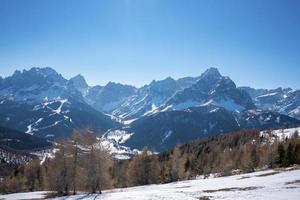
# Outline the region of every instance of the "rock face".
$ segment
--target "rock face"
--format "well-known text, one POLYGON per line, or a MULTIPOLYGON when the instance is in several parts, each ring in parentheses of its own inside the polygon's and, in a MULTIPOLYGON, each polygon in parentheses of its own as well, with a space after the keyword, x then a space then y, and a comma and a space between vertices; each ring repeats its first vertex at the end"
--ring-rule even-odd
POLYGON ((106 86, 102 87, 98 86, 93 87, 89 89, 86 96, 85 97, 88 103, 92 106, 99 111, 110 112, 122 105, 128 97, 132 96, 136 92, 136 88, 132 86, 127 85, 123 85, 118 83, 109 82, 106 86))

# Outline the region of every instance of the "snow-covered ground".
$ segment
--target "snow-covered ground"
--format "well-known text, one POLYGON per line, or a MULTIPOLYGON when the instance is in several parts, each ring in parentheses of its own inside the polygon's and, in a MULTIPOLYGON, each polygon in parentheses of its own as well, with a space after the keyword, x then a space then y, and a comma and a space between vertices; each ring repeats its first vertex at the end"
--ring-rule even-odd
POLYGON ((294 128, 282 129, 273 130, 270 132, 269 130, 265 130, 260 132, 260 135, 266 137, 264 138, 269 138, 270 141, 273 142, 277 139, 277 140, 282 141, 286 138, 290 138, 294 136, 297 131, 298 135, 300 134, 300 127, 296 127, 298 128, 294 128))
MULTIPOLYGON (((92 199, 111 200, 135 200, 133 199, 142 200, 198 200, 202 197, 206 197, 211 200, 221 199, 229 200, 233 199, 237 200, 242 199, 248 199, 255 200, 259 199, 264 200, 268 199, 277 200, 289 199, 290 200, 298 200, 300 196, 300 170, 282 171, 267 170, 258 172, 246 174, 225 177, 191 180, 171 183, 167 184, 142 186, 122 189, 115 189, 106 191, 101 195, 94 194, 84 195, 79 195, 67 197, 57 198, 54 200, 71 200, 84 199, 88 200, 92 199)), ((16 199, 18 194, 12 194, 10 195, 0 195, 0 199, 16 199)), ((20 193, 20 199, 26 199, 29 193, 20 193)), ((40 193, 32 193, 34 196, 40 193)), ((33 195, 31 199, 35 198, 33 195)))
POLYGON ((38 192, 32 192, 20 193, 16 193, 5 195, 0 195, 0 199, 7 200, 22 200, 37 199, 41 199, 45 198, 45 194, 48 193, 44 191, 40 191, 38 192))
POLYGON ((122 130, 109 130, 101 137, 100 141, 102 146, 107 149, 110 154, 114 157, 118 159, 128 159, 132 157, 134 155, 140 152, 136 149, 130 149, 132 148, 123 145, 123 143, 127 141, 133 134, 134 133, 127 133, 126 131, 122 130))

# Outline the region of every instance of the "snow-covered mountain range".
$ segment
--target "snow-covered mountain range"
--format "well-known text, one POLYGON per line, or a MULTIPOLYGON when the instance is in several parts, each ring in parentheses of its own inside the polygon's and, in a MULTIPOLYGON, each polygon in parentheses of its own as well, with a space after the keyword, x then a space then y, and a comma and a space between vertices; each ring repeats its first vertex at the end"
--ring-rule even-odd
POLYGON ((64 136, 68 137, 72 133, 73 129, 80 129, 90 127, 96 133, 100 134, 106 132, 109 128, 118 127, 119 123, 111 119, 111 117, 95 109, 90 105, 86 103, 86 99, 83 95, 89 87, 84 84, 85 80, 80 78, 80 76, 67 80, 51 68, 33 68, 29 70, 17 71, 11 76, 3 79, 0 83, 0 121, 2 126, 12 128, 33 135, 50 139, 64 136))
POLYGON ((282 114, 288 115, 295 118, 300 119, 300 90, 294 90, 290 88, 279 88, 271 90, 263 89, 256 89, 248 87, 241 87, 241 89, 249 93, 251 96, 256 106, 261 109, 270 110, 281 113, 282 114))
POLYGON ((68 80, 51 68, 33 68, 29 70, 17 71, 11 76, 4 78, 0 78, 0 126, 12 128, 36 136, 51 139, 63 136, 69 137, 73 130, 89 127, 95 133, 100 135, 114 150, 119 149, 125 151, 128 147, 141 149, 144 145, 159 151, 173 147, 177 143, 183 143, 189 140, 243 129, 256 128, 291 127, 300 123, 300 91, 296 90, 279 88, 274 90, 256 89, 248 87, 237 87, 229 77, 222 76, 216 68, 210 68, 198 77, 186 77, 176 80, 170 77, 159 81, 154 81, 140 88, 111 82, 104 86, 89 86, 82 75, 78 75, 68 80))

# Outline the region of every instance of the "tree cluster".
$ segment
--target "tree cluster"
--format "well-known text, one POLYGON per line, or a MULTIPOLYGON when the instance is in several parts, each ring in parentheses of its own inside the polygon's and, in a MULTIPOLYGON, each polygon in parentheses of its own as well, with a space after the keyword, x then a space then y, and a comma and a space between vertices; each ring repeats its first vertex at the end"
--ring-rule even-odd
POLYGON ((114 187, 123 187, 156 183, 165 183, 193 178, 199 175, 217 174, 221 176, 230 175, 237 172, 251 172, 259 168, 269 168, 290 166, 296 164, 300 164, 300 137, 296 135, 293 137, 280 140, 272 135, 273 139, 260 135, 258 130, 245 130, 234 133, 231 133, 219 136, 215 136, 187 143, 188 144, 178 145, 171 150, 157 155, 147 155, 146 150, 141 154, 137 155, 130 161, 117 162, 114 167, 115 176, 114 181, 114 187))
POLYGON ((127 160, 119 160, 111 158, 105 148, 100 145, 99 140, 87 130, 82 133, 74 132, 71 140, 63 140, 57 141, 55 157, 48 159, 41 165, 39 160, 35 160, 26 165, 22 165, 10 176, 5 178, 0 185, 0 191, 5 192, 13 192, 43 190, 55 191, 57 195, 63 195, 74 194, 78 191, 93 193, 100 192, 108 188, 116 188, 159 183, 165 183, 193 178, 199 175, 204 175, 204 178, 211 173, 226 176, 236 172, 237 171, 250 172, 258 168, 263 168, 284 167, 296 164, 300 164, 300 137, 296 134, 291 138, 286 138, 285 140, 271 139, 272 133, 267 137, 254 130, 242 131, 208 138, 194 141, 182 145, 178 145, 171 150, 159 154, 155 154, 145 148, 131 159, 127 160))
POLYGON ((111 159, 106 149, 101 146, 97 138, 92 133, 86 130, 82 133, 74 132, 71 140, 62 139, 57 141, 57 145, 55 146, 56 152, 52 159, 47 159, 42 165, 39 160, 35 160, 26 165, 20 167, 10 176, 5 178, 0 186, 1 191, 7 193, 25 191, 45 190, 54 191, 59 196, 72 194, 76 194, 79 191, 84 191, 94 193, 101 193, 102 189, 111 187, 109 171, 111 167, 112 163, 111 159))

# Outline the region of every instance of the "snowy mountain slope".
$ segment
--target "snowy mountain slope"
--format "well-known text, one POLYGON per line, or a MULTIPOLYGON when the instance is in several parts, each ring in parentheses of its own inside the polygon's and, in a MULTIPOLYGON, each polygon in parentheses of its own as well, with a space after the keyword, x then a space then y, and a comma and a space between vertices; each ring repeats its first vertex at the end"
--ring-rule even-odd
POLYGON ((78 75, 68 80, 64 78, 54 70, 48 67, 49 68, 32 68, 29 70, 17 71, 11 76, 1 79, 0 86, 0 96, 10 98, 19 101, 28 101, 41 102, 41 101, 54 99, 58 97, 65 98, 73 98, 87 103, 91 105, 96 109, 100 111, 110 111, 120 104, 125 98, 134 94, 136 89, 132 86, 118 84, 110 82, 103 87, 99 86, 89 87, 82 75, 78 75))
POLYGON ((215 68, 208 68, 199 78, 197 82, 190 87, 178 92, 163 105, 160 110, 164 111, 169 110, 182 110, 191 107, 199 106, 211 103, 225 108, 226 109, 231 111, 240 112, 247 109, 251 109, 255 107, 249 95, 245 92, 237 88, 234 82, 228 77, 221 76, 220 72, 215 68))
POLYGON ((176 80, 169 77, 160 81, 154 81, 140 88, 110 82, 104 86, 89 86, 82 75, 78 75, 68 80, 64 78, 54 70, 50 68, 33 68, 29 70, 17 71, 11 76, 0 79, 0 125, 16 129, 34 135, 51 139, 61 136, 69 136, 74 128, 79 129, 89 127, 96 133, 102 134, 110 130, 110 134, 105 134, 105 139, 110 142, 110 149, 123 151, 124 149, 131 151, 126 145, 132 148, 141 148, 145 145, 158 150, 167 149, 179 142, 183 143, 192 139, 220 134, 245 128, 266 128, 283 126, 290 127, 297 125, 299 121, 283 115, 297 117, 299 112, 299 92, 288 89, 277 89, 273 91, 263 90, 257 90, 249 88, 237 88, 234 82, 228 77, 222 76, 216 68, 209 68, 199 77, 186 77, 176 80), (127 134, 111 134, 116 131, 127 134), (262 107, 267 109, 267 111, 256 109, 262 107), (274 102, 270 108, 266 106, 274 102))
MULTIPOLYGON (((300 177, 300 170, 285 170, 281 171, 267 170, 252 173, 236 175, 232 176, 201 179, 182 181, 165 184, 158 184, 145 186, 141 186, 129 188, 115 189, 104 191, 103 194, 82 194, 68 197, 69 200, 89 200, 93 199, 112 200, 134 199, 143 200, 161 200, 165 199, 178 200, 197 200, 202 199, 217 200, 221 199, 229 200, 233 199, 254 200, 268 199, 277 200, 283 200, 287 199, 291 200, 295 200, 299 199, 300 188, 296 181, 299 181, 300 177)), ((0 195, 0 199, 28 199, 43 198, 43 192, 34 192, 30 193, 18 193, 6 195, 0 195)), ((58 200, 66 199, 66 197, 54 198, 58 200)))
POLYGON ((144 146, 148 146, 151 150, 152 148, 158 151, 165 150, 173 147, 178 143, 183 143, 197 138, 206 137, 210 135, 215 135, 239 129, 234 117, 231 113, 221 108, 215 111, 216 107, 214 106, 204 106, 202 107, 192 108, 181 111, 175 111, 161 112, 141 118, 131 123, 126 130, 128 132, 134 133, 125 143, 125 145, 135 148, 141 149, 144 146))
POLYGON ((118 108, 112 112, 112 114, 119 117, 127 120, 137 118, 147 114, 155 111, 157 107, 162 105, 171 97, 178 91, 182 89, 180 85, 177 82, 177 81, 169 77, 165 79, 160 81, 153 81, 148 85, 146 85, 138 90, 134 95, 126 99, 126 101, 118 108))
POLYGON ((300 121, 294 118, 290 117, 289 116, 277 113, 278 112, 259 110, 261 109, 257 109, 253 110, 247 110, 243 112, 238 115, 238 120, 241 128, 242 127, 243 127, 247 129, 251 128, 264 129, 280 127, 294 127, 298 125, 300 121))
POLYGON ((81 75, 77 75, 69 80, 67 84, 68 88, 77 90, 81 93, 84 98, 85 102, 90 105, 95 109, 99 111, 104 112, 110 113, 111 111, 115 109, 123 103, 126 99, 128 97, 136 93, 136 88, 132 86, 128 85, 124 85, 119 83, 110 82, 108 83, 104 86, 88 86, 83 76, 81 75))
POLYGON ((179 78, 177 81, 177 82, 180 86, 182 89, 187 88, 191 86, 197 82, 200 78, 201 77, 182 77, 184 78, 179 78))
POLYGON ((280 112, 281 113, 286 114, 290 116, 295 118, 300 119, 300 90, 296 90, 294 91, 290 91, 283 99, 279 101, 272 107, 274 111, 280 112))
POLYGON ((103 87, 97 86, 89 88, 85 96, 86 102, 99 111, 107 112, 109 113, 113 110, 120 106, 126 99, 127 98, 131 96, 136 93, 136 88, 132 86, 128 85, 123 85, 119 83, 117 83, 109 82, 108 84, 103 87))
POLYGON ((290 88, 278 88, 273 90, 261 89, 255 89, 248 87, 241 87, 241 89, 249 93, 251 96, 256 106, 261 109, 270 110, 278 112, 282 114, 288 115, 292 117, 300 119, 300 90, 293 90, 290 88))
POLYGON ((59 98, 32 104, 25 102, 21 102, 5 99, 1 105, 0 103, 0 125, 3 126, 12 128, 37 136, 51 139, 63 136, 68 136, 72 133, 73 129, 81 129, 89 127, 95 132, 100 134, 111 128, 115 128, 118 127, 119 123, 114 121, 109 117, 95 110, 88 105, 82 102, 79 102, 73 99, 64 99, 59 98))
POLYGON ((134 121, 122 129, 133 134, 124 144, 130 147, 139 149, 147 145, 150 149, 153 148, 157 151, 169 149, 179 143, 185 143, 188 141, 196 139, 244 129, 262 129, 286 126, 284 127, 299 125, 300 121, 290 117, 269 111, 253 110, 248 110, 238 113, 232 112, 222 107, 210 104, 204 106, 192 107, 184 110, 160 112, 147 116, 141 118, 134 121))
POLYGON ((44 148, 52 145, 48 142, 45 139, 26 134, 24 132, 20 132, 15 130, 6 128, 4 127, 0 127, 0 146, 6 146, 14 149, 23 150, 30 150, 38 148, 44 148))
POLYGON ((102 113, 96 110, 86 103, 85 96, 89 88, 83 76, 79 75, 69 80, 65 79, 54 70, 49 68, 33 68, 29 70, 17 71, 11 76, 1 79, 0 88, 0 125, 16 129, 24 132, 42 137, 46 137, 50 139, 62 136, 69 136, 73 129, 79 129, 89 127, 98 133, 103 133, 110 128, 115 128, 119 123, 102 113))
MULTIPOLYGON (((135 119, 121 129, 133 134, 125 143, 128 147, 141 149, 144 145, 159 151, 171 148, 178 143, 184 143, 190 140, 244 129, 261 129, 279 127, 283 126, 290 127, 297 125, 300 121, 284 115, 271 111, 267 111, 256 109, 248 93, 236 87, 233 81, 226 77, 221 76, 218 70, 214 68, 210 68, 199 77, 197 82, 190 87, 178 91, 172 96, 161 106, 153 105, 143 116, 135 119)), ((140 102, 145 102, 143 98, 140 102)))
POLYGON ((0 96, 9 98, 17 101, 38 102, 42 101, 46 99, 51 99, 59 97, 63 98, 67 98, 74 97, 78 99, 80 98, 79 92, 74 92, 74 90, 71 94, 66 86, 67 80, 65 79, 53 69, 48 67, 46 68, 31 68, 30 70, 16 71, 13 75, 6 78, 2 80, 0 87, 0 96))

